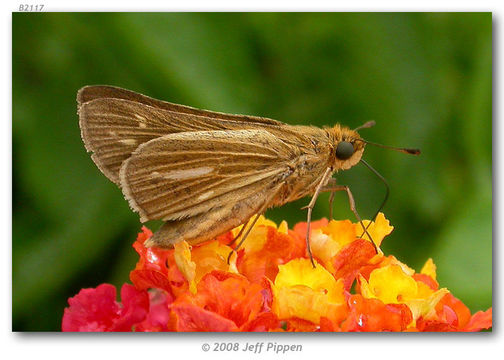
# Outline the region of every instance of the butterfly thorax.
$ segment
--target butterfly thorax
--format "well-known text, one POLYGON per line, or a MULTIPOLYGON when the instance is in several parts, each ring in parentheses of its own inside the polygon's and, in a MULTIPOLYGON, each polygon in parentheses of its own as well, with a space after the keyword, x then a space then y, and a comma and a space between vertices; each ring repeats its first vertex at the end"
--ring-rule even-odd
POLYGON ((289 170, 285 174, 284 185, 276 199, 275 206, 279 206, 306 196, 312 195, 320 181, 326 169, 330 168, 332 172, 349 169, 360 161, 365 145, 362 141, 359 141, 360 137, 358 133, 348 128, 337 125, 335 127, 322 129, 314 127, 302 126, 292 126, 293 132, 297 134, 303 134, 303 139, 296 139, 296 145, 293 145, 292 156, 289 166, 289 170), (354 153, 350 158, 343 160, 337 158, 336 151, 338 144, 343 141, 349 142, 354 147, 354 153))

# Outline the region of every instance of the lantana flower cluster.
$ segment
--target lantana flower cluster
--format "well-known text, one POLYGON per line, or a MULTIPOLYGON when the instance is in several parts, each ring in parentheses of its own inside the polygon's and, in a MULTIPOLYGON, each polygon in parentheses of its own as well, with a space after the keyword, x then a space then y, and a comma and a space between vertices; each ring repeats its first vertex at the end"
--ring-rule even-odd
POLYGON ((214 332, 235 331, 311 332, 316 331, 374 332, 383 331, 478 331, 492 327, 492 308, 472 314, 468 308, 445 288, 440 287, 436 278, 436 266, 430 258, 418 273, 391 255, 386 256, 379 248, 383 240, 394 229, 381 212, 374 222, 363 221, 378 250, 378 254, 367 234, 361 237, 362 227, 348 220, 339 221, 322 219, 311 224, 310 244, 316 266, 313 267, 307 255, 305 240, 307 224, 299 223, 289 230, 285 221, 277 225, 271 221, 261 217, 240 249, 235 252, 229 244, 240 231, 239 227, 211 241, 192 247, 182 241, 171 250, 144 247, 144 243, 153 233, 144 226, 133 245, 139 256, 135 269, 129 275, 133 285, 123 284, 120 293, 121 302, 117 301, 115 287, 107 283, 91 289, 83 289, 68 301, 70 306, 65 309, 62 324, 62 331, 210 331, 214 332))

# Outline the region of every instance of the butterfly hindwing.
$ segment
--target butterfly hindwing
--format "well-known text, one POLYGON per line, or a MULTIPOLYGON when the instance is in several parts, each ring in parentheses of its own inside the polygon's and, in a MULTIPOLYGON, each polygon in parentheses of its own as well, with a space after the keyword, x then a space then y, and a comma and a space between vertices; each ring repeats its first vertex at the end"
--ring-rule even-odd
POLYGON ((287 166, 291 148, 264 130, 235 130, 233 131, 207 131, 173 134, 152 140, 139 147, 123 165, 120 172, 120 185, 131 207, 140 214, 142 221, 153 220, 175 220, 191 217, 218 207, 227 202, 237 203, 250 197, 256 192, 267 198, 268 190, 284 179, 289 170, 287 166))

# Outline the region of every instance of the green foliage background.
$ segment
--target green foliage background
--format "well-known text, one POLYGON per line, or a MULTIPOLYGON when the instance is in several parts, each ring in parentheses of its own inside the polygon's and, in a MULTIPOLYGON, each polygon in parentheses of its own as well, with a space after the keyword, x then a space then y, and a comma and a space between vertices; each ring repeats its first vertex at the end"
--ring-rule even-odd
MULTIPOLYGON (((415 157, 368 146, 364 157, 390 182, 391 196, 384 211, 396 230, 385 241, 383 249, 418 270, 430 256, 438 266, 438 280, 475 311, 491 307, 492 293, 492 14, 488 13, 288 13, 210 13, 130 14, 13 13, 13 329, 17 331, 59 330, 65 302, 82 288, 108 282, 119 286, 127 280, 137 258, 131 246, 140 228, 138 216, 130 211, 119 190, 100 173, 86 153, 80 138, 75 99, 77 89, 88 84, 109 84, 124 87, 161 99, 217 111, 266 116, 293 124, 331 125, 338 122, 355 127, 373 118, 378 126, 360 132, 368 140, 391 145, 422 148, 422 156, 415 157)), ((351 185, 361 216, 370 218, 383 200, 384 185, 361 164, 337 176, 341 184, 351 185)), ((287 219, 292 226, 306 217, 299 208, 308 202, 308 198, 266 213, 273 220, 287 219)), ((345 194, 336 194, 336 218, 353 218, 345 194)), ((328 215, 327 196, 318 201, 314 218, 328 215)))

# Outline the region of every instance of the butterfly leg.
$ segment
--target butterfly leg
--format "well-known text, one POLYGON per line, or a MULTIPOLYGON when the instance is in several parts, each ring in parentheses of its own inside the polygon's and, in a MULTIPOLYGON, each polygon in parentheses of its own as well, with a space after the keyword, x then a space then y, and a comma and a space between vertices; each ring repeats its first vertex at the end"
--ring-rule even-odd
POLYGON ((249 218, 243 225, 239 232, 234 238, 234 239, 227 244, 227 246, 230 246, 235 243, 238 238, 242 235, 247 226, 247 225, 250 220, 249 218))
MULTIPOLYGON (((227 263, 229 264, 231 256, 234 252, 237 252, 240 247, 248 236, 257 221, 262 214, 263 213, 257 213, 255 217, 250 226, 245 233, 240 241, 237 245, 229 254, 227 259, 227 263)), ((236 238, 237 240, 241 234, 250 220, 250 218, 244 225, 237 236, 229 245, 235 242, 236 238)))
POLYGON ((366 227, 357 211, 354 198, 352 193, 349 187, 345 185, 335 185, 331 184, 322 188, 320 192, 331 192, 331 195, 338 191, 345 191, 347 194, 349 200, 350 208, 356 218, 359 222, 363 229, 363 234, 367 234, 371 242, 375 249, 376 253, 378 253, 378 249, 371 236, 368 232, 366 227))
POLYGON ((324 190, 324 188, 328 188, 330 192, 329 201, 329 219, 330 221, 333 220, 333 203, 335 191, 333 191, 329 188, 336 185, 336 179, 334 178, 330 178, 327 183, 322 190, 323 192, 324 190))
POLYGON ((333 191, 330 192, 329 201, 329 219, 330 221, 333 220, 333 204, 334 196, 335 192, 333 191))
POLYGON ((306 241, 306 245, 308 254, 313 267, 314 268, 316 267, 313 258, 310 245, 310 228, 312 212, 317 199, 322 189, 326 183, 329 176, 331 176, 332 172, 331 168, 327 168, 318 185, 317 186, 310 202, 307 206, 306 206, 301 209, 308 209, 307 216, 307 222, 306 241))
MULTIPOLYGON (((281 188, 281 186, 277 186, 272 192, 270 197, 265 201, 261 207, 257 212, 255 217, 251 224, 236 247, 230 252, 227 259, 227 263, 229 263, 232 253, 237 251, 244 242, 248 236, 259 218, 266 210, 270 204, 271 200, 275 197, 281 188)), ((235 242, 243 232, 250 219, 244 224, 244 225, 237 236, 229 245, 235 242)))

